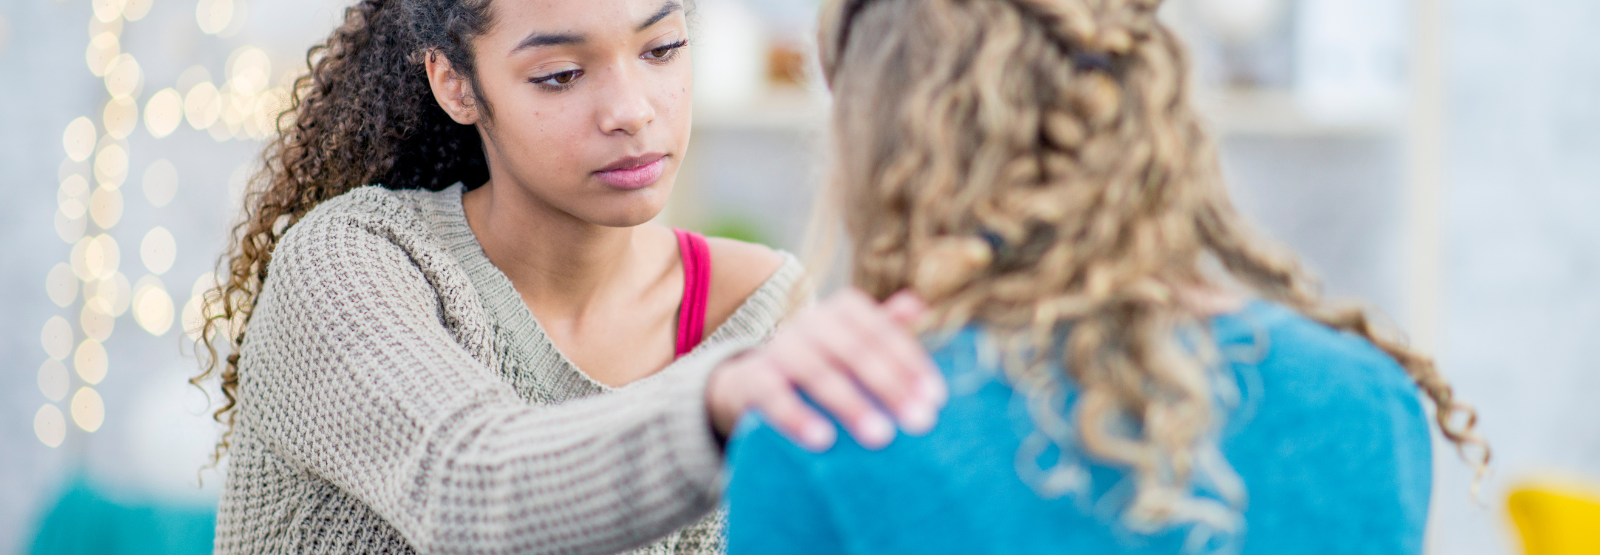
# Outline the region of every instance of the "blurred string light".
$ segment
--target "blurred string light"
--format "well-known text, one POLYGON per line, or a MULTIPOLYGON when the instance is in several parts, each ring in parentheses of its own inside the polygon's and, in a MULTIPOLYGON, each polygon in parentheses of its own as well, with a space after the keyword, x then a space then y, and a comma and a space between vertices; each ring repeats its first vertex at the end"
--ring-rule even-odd
POLYGON ((38 379, 39 387, 46 397, 52 401, 58 402, 64 399, 69 391, 71 384, 70 377, 67 369, 61 361, 52 359, 46 361, 40 368, 38 379))
POLYGON ((53 448, 62 444, 66 434, 66 423, 62 412, 52 404, 46 404, 35 414, 34 429, 38 438, 46 445, 53 448))
POLYGON ((227 30, 235 15, 235 0, 200 0, 196 8, 196 16, 200 29, 207 34, 218 34, 227 30))
MULTIPOLYGON (((106 407, 96 388, 113 370, 104 344, 115 334, 117 318, 130 314, 141 329, 155 336, 165 336, 177 323, 190 339, 198 339, 207 309, 204 295, 218 283, 213 273, 202 274, 190 289, 181 313, 161 278, 176 262, 178 243, 173 234, 160 225, 147 231, 137 245, 138 264, 124 264, 124 249, 110 234, 128 209, 124 186, 136 177, 143 197, 153 209, 165 207, 175 199, 180 182, 177 168, 168 160, 156 160, 134 176, 128 138, 142 126, 155 140, 171 136, 185 123, 218 141, 267 139, 277 132, 278 116, 288 107, 290 81, 282 80, 274 87, 271 60, 263 50, 247 44, 230 53, 219 84, 205 67, 197 65, 185 70, 172 85, 145 96, 146 76, 135 54, 123 51, 123 25, 146 18, 153 0, 92 0, 84 60, 90 73, 102 79, 108 99, 96 118, 78 117, 68 124, 61 137, 66 156, 59 168, 55 227, 58 237, 72 246, 69 260, 52 268, 44 283, 49 300, 76 317, 74 322, 63 316, 52 317, 41 330, 41 343, 49 358, 39 368, 38 385, 47 402, 35 413, 34 430, 41 443, 54 448, 66 441, 69 421, 85 432, 96 432, 105 422, 106 407), (141 266, 148 273, 130 285, 128 274, 141 266)), ((242 29, 247 11, 243 0, 188 0, 195 2, 195 20, 201 32, 227 38, 242 29)), ((252 169, 247 165, 236 170, 230 180, 230 192, 237 200, 252 169)), ((7 38, 6 20, 0 16, 0 54, 7 38)))

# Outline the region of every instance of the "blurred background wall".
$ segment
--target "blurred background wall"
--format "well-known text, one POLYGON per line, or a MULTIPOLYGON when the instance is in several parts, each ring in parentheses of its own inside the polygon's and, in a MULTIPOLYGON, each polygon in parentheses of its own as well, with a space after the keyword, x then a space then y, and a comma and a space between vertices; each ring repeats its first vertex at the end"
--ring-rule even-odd
MULTIPOLYGON (((1365 298, 1436 349, 1460 396, 1478 405, 1496 456, 1495 471, 1474 503, 1467 469, 1440 446, 1431 548, 1434 553, 1495 554, 1518 552, 1502 507, 1507 486, 1531 476, 1558 474, 1600 479, 1600 415, 1590 399, 1600 388, 1600 222, 1600 111, 1600 4, 1588 0, 1172 0, 1167 17, 1194 45, 1199 101, 1213 120, 1236 199, 1268 232, 1296 247, 1325 278, 1331 294, 1365 298)), ((0 0, 0 301, 0 554, 71 544, 113 553, 120 538, 176 549, 201 544, 221 473, 208 471, 203 489, 195 481, 217 430, 202 417, 208 399, 181 381, 197 368, 187 330, 217 256, 288 79, 304 70, 304 51, 338 22, 341 0, 0 0), (75 531, 72 542, 48 532, 75 531)), ((824 152, 825 98, 805 60, 814 0, 699 0, 695 16, 697 101, 695 140, 665 220, 800 251, 824 152)))

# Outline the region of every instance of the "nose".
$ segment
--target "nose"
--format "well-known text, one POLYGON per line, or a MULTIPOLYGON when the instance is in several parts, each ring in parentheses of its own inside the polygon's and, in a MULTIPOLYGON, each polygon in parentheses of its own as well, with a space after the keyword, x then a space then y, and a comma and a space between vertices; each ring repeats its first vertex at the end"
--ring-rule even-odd
POLYGON ((655 110, 640 72, 619 69, 602 94, 599 122, 601 132, 610 135, 620 134, 630 136, 637 134, 654 121, 655 110))

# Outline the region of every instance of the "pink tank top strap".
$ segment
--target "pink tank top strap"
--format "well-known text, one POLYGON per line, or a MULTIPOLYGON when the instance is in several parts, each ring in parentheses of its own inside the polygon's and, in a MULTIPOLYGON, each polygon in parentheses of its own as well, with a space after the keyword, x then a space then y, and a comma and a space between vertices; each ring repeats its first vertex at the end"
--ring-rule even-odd
POLYGON ((681 357, 690 352, 703 341, 705 334, 705 324, 711 277, 711 256, 707 240, 699 234, 675 228, 684 270, 684 289, 679 311, 676 344, 676 356, 681 357))

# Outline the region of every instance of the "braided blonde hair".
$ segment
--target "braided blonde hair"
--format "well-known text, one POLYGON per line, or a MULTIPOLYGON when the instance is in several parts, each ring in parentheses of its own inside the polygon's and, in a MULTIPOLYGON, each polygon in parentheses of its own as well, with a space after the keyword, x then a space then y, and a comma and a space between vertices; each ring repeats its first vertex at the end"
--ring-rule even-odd
MULTIPOLYGON (((1255 234, 1233 207, 1223 185, 1214 146, 1188 100, 1188 54, 1173 33, 1155 18, 1161 0, 832 0, 824 7, 819 45, 824 75, 834 93, 835 156, 828 202, 841 211, 852 251, 854 284, 879 298, 910 287, 930 303, 934 325, 944 330, 980 320, 1007 354, 1006 373, 1023 390, 1059 396, 1063 368, 1077 395, 1072 434, 1086 453, 1129 469, 1135 489, 1124 520, 1154 525, 1183 520, 1227 524, 1189 485, 1198 472, 1214 486, 1233 476, 1216 451, 1216 355, 1210 341, 1183 341, 1184 334, 1205 333, 1204 316, 1183 298, 1185 290, 1239 288, 1292 308, 1329 327, 1361 336, 1394 358, 1433 402, 1440 431, 1480 473, 1489 461, 1488 447, 1475 430, 1475 409, 1457 400, 1432 360, 1378 325, 1359 307, 1329 302, 1292 252, 1255 234)), ((1224 497, 1232 512, 1242 507, 1242 490, 1224 497)), ((1033 411, 1042 429, 1050 426, 1048 411, 1033 411)))

